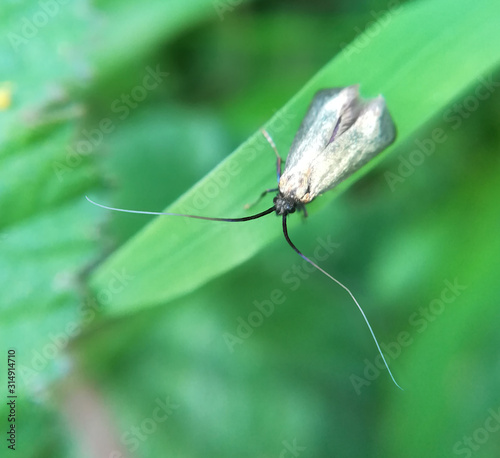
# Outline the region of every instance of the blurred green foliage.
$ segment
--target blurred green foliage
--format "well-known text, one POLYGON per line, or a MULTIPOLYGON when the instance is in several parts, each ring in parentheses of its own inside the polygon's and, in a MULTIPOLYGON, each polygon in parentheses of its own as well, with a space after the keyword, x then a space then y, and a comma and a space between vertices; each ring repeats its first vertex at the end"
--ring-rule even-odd
MULTIPOLYGON (((0 47, 0 281, 2 291, 0 337, 2 355, 11 347, 17 351, 17 450, 23 457, 158 456, 200 457, 347 456, 498 456, 499 380, 497 316, 499 256, 499 177, 500 62, 497 2, 481 0, 471 5, 464 0, 339 2, 179 0, 139 2, 113 0, 61 2, 7 1, 0 22, 5 35, 0 47), (257 130, 266 124, 284 157, 313 93, 318 89, 357 83, 366 97, 384 93, 399 130, 398 142, 354 177, 312 204, 309 219, 291 218, 291 238, 308 255, 330 240, 336 247, 321 265, 353 290, 370 319, 404 392, 395 389, 385 371, 376 368, 377 352, 362 320, 346 293, 318 273, 310 273, 283 240, 279 221, 273 217, 241 225, 110 213, 85 202, 85 193, 113 206, 159 211, 175 201, 173 208, 216 216, 244 216, 243 205, 275 183, 274 155, 257 130), (233 177, 220 174, 232 163, 239 168, 233 177), (250 321, 238 344, 231 337, 250 321), (259 322, 258 308, 274 311, 259 322)), ((2 374, 2 395, 7 397, 6 370, 2 374)))

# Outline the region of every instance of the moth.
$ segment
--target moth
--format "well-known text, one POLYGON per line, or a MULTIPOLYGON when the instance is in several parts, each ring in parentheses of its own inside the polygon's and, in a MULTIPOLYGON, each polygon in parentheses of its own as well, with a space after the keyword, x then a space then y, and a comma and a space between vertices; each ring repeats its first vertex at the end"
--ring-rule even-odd
POLYGON ((295 137, 286 161, 286 166, 279 181, 279 194, 275 203, 278 214, 283 215, 310 202, 319 195, 333 188, 360 168, 394 141, 396 134, 395 127, 382 96, 365 102, 359 97, 358 86, 351 86, 342 89, 328 89, 319 91, 315 96, 295 137))
POLYGON ((85 197, 93 204, 109 210, 133 213, 176 216, 215 221, 236 222, 244 222, 260 218, 273 212, 282 217, 283 234, 287 242, 298 255, 340 286, 349 294, 361 313, 393 382, 400 388, 391 371, 365 313, 352 293, 347 287, 324 270, 300 251, 290 239, 287 227, 287 216, 297 210, 302 210, 306 214, 305 205, 313 201, 316 197, 333 188, 350 176, 393 142, 396 136, 396 129, 385 102, 382 96, 367 100, 360 98, 358 84, 342 88, 334 88, 321 90, 316 93, 295 136, 282 173, 282 159, 271 137, 266 131, 262 131, 276 154, 278 187, 265 190, 259 198, 263 198, 268 192, 277 192, 272 206, 263 212, 240 218, 222 218, 164 212, 154 212, 114 208, 99 204, 85 197))

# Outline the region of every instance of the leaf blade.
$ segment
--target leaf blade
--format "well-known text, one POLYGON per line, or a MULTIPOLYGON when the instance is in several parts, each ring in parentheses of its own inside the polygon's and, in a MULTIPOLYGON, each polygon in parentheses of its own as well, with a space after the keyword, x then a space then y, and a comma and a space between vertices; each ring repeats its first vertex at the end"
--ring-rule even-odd
MULTIPOLYGON (((360 83, 362 92, 383 93, 398 126, 400 143, 443 110, 481 74, 498 65, 500 54, 490 43, 500 36, 493 19, 500 11, 500 6, 483 1, 483 7, 465 11, 468 3, 442 0, 401 6, 391 20, 376 35, 371 28, 353 42, 358 48, 354 54, 344 51, 328 64, 281 110, 266 125, 277 143, 290 143, 311 98, 318 89, 360 83), (371 34, 369 45, 359 48, 360 40, 371 34), (416 24, 427 24, 419 33, 414 33, 416 24), (447 17, 447 28, 443 31, 441 17, 447 17), (413 57, 403 65, 398 64, 409 55, 413 57), (463 62, 464 48, 465 54, 471 58, 463 62)), ((187 221, 167 217, 157 219, 98 268, 90 278, 90 285, 97 294, 107 288, 114 275, 121 269, 130 279, 123 292, 110 297, 105 308, 110 314, 121 314, 143 307, 167 302, 191 291, 248 259, 281 233, 273 217, 237 227, 231 224, 187 221)), ((273 185, 261 172, 272 165, 273 157, 260 133, 256 133, 210 173, 169 207, 169 211, 221 217, 243 217, 242 205, 273 185)), ((382 160, 388 150, 317 203, 323 206, 382 160)))

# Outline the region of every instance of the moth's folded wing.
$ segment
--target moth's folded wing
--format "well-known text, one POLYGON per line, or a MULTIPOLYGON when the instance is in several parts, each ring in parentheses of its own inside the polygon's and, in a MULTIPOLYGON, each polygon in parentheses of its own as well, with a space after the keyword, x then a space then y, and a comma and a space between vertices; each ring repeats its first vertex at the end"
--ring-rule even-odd
POLYGON ((380 96, 367 102, 355 122, 323 150, 311 165, 310 170, 310 191, 312 195, 316 196, 336 186, 355 172, 368 162, 375 156, 389 146, 396 139, 396 129, 383 97, 380 96))

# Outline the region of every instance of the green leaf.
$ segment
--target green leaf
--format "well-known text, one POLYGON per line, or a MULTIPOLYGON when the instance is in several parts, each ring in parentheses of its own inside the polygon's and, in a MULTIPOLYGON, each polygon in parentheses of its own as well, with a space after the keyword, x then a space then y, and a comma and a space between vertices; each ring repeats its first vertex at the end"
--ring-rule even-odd
POLYGON ((112 71, 119 67, 130 63, 148 53, 153 49, 160 46, 162 42, 166 42, 193 25, 205 18, 217 17, 217 13, 212 0, 195 0, 188 2, 181 0, 171 0, 167 2, 160 0, 149 1, 146 8, 137 8, 137 2, 130 0, 122 1, 110 0, 97 0, 96 7, 107 17, 112 17, 113 21, 104 21, 98 29, 99 41, 92 50, 92 58, 101 75, 112 71), (123 24, 127 24, 127 33, 123 33, 123 24))
MULTIPOLYGON (((290 144, 313 94, 319 89, 360 83, 362 95, 372 96, 382 93, 397 124, 399 135, 397 147, 433 118, 439 116, 448 105, 470 85, 488 86, 489 72, 500 63, 500 51, 490 44, 500 39, 500 32, 495 19, 500 12, 500 4, 483 0, 471 10, 467 1, 442 0, 406 4, 389 11, 374 25, 345 48, 313 78, 265 126, 276 142, 280 151, 285 151, 290 144)), ((145 307, 164 303, 191 291, 247 260, 280 235, 280 223, 272 216, 245 224, 204 222, 172 217, 158 218, 99 267, 90 278, 90 284, 97 296, 103 295, 106 312, 118 315, 145 307), (110 295, 117 274, 121 275, 124 287, 110 295)), ((171 211, 221 217, 245 216, 244 204, 255 199, 262 190, 274 186, 273 174, 274 155, 262 135, 257 132, 231 155, 167 209, 171 211)), ((336 189, 312 204, 310 214, 324 205, 366 173, 395 149, 393 146, 336 189)), ((255 212, 267 207, 263 204, 255 212)))
POLYGON ((79 197, 98 182, 95 166, 91 158, 77 155, 68 163, 70 147, 78 131, 77 124, 81 118, 81 111, 64 86, 67 80, 78 81, 80 77, 78 70, 84 60, 77 43, 86 22, 76 13, 78 2, 64 6, 53 2, 53 16, 46 14, 39 3, 10 5, 0 23, 7 36, 0 46, 2 65, 0 81, 8 81, 11 101, 5 106, 0 119, 1 134, 0 153, 0 286, 2 290, 0 336, 0 348, 15 347, 19 354, 18 364, 31 370, 20 374, 19 389, 24 390, 34 375, 40 375, 66 346, 55 346, 50 337, 59 335, 70 322, 81 329, 78 308, 80 297, 78 276, 87 264, 97 256, 98 248, 95 243, 98 216, 84 205, 79 197), (68 53, 57 56, 53 51, 56 43, 68 53))
POLYGON ((481 433, 475 433, 493 413, 498 413, 498 400, 487 393, 494 393, 498 378, 495 355, 490 348, 498 346, 498 333, 496 323, 498 315, 498 271, 500 264, 497 254, 500 250, 497 197, 500 193, 500 183, 498 179, 497 140, 487 149, 474 151, 466 171, 467 178, 457 175, 455 180, 462 179, 465 183, 446 199, 448 206, 439 208, 434 217, 418 228, 421 240, 417 249, 426 251, 426 245, 433 244, 432 282, 425 294, 420 294, 409 316, 413 318, 409 327, 411 347, 401 349, 406 356, 396 361, 404 365, 405 383, 411 388, 406 396, 392 396, 382 417, 380 441, 387 448, 389 456, 451 456, 452 452, 463 455, 468 450, 481 448, 480 456, 496 456, 498 448, 494 440, 483 443, 481 433), (475 155, 493 159, 490 163, 473 160, 475 155))

